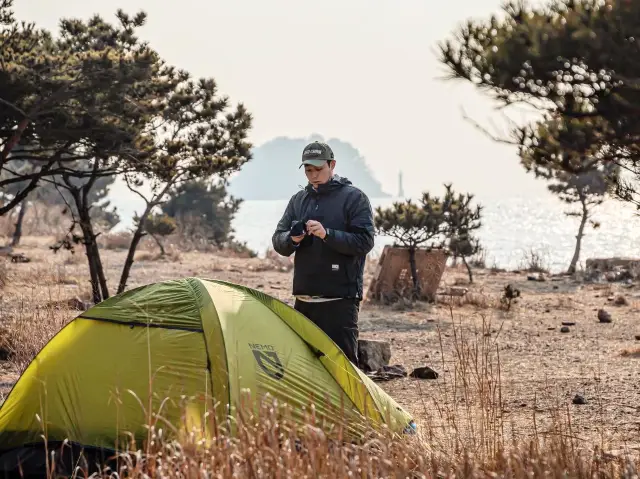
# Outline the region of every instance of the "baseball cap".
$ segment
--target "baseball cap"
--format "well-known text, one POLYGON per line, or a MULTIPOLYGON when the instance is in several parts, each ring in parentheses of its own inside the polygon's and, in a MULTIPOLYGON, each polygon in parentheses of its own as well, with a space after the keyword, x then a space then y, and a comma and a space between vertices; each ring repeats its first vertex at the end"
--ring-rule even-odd
POLYGON ((330 160, 334 160, 334 153, 327 143, 320 142, 312 142, 305 147, 302 154, 302 162, 301 167, 304 165, 310 165, 320 167, 330 160))

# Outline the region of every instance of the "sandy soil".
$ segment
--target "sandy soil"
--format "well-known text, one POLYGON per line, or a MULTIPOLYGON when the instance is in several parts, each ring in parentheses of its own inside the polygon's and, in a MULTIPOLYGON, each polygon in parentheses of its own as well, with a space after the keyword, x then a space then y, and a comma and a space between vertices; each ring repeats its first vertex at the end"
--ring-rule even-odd
MULTIPOLYGON (((442 287, 456 286, 470 289, 465 298, 440 297, 435 304, 387 307, 364 303, 360 317, 361 337, 390 340, 392 347, 391 364, 402 364, 410 373, 414 367, 430 366, 440 374, 438 380, 419 380, 408 377, 380 383, 401 405, 414 414, 424 431, 456 427, 459 432, 477 437, 477 422, 468 420, 472 415, 489 430, 518 438, 550 432, 554 419, 567 422, 566 433, 591 444, 598 443, 609 449, 625 446, 640 451, 640 371, 639 340, 640 291, 634 286, 619 284, 586 284, 564 277, 549 277, 543 282, 527 280, 527 272, 501 272, 493 270, 476 270, 474 284, 468 284, 464 269, 448 268, 442 281, 442 287), (521 290, 521 299, 507 311, 500 308, 499 299, 507 283, 521 290), (597 311, 604 307, 614 320, 607 324, 598 322, 597 311), (586 404, 572 404, 576 393, 586 398, 586 404), (576 323, 565 333, 561 332, 562 322, 576 323), (618 306, 614 298, 620 295, 627 299, 618 306)), ((27 238, 21 250, 33 259, 30 263, 8 264, 8 281, 0 295, 0 326, 18 320, 32 308, 50 301, 85 295, 88 291, 83 253, 73 257, 65 252, 53 255, 42 240, 27 238)), ((292 273, 286 270, 287 260, 278 262, 255 258, 236 258, 218 254, 181 253, 170 260, 156 261, 153 252, 141 251, 132 271, 130 287, 176 277, 197 276, 222 279, 247 285, 289 302, 292 273)), ((115 287, 125 255, 123 251, 104 250, 103 255, 111 287, 115 287)), ((14 364, 0 361, 0 394, 6 395, 19 374, 14 364)), ((372 260, 367 267, 367 283, 375 266, 372 260)))

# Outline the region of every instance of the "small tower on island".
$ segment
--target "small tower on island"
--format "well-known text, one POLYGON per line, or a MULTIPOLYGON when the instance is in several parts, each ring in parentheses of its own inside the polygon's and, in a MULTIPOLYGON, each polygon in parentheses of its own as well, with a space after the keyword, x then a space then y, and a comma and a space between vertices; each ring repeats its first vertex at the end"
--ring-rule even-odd
POLYGON ((399 198, 403 198, 404 197, 403 180, 403 175, 401 170, 400 169, 398 176, 398 191, 397 195, 399 198))

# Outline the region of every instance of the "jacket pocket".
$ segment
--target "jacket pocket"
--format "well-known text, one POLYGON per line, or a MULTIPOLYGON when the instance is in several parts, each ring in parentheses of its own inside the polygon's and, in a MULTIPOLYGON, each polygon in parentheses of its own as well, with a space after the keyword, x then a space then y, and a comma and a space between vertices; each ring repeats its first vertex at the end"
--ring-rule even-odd
POLYGON ((323 266, 322 267, 324 273, 331 279, 332 283, 340 286, 342 290, 346 292, 350 283, 355 282, 356 278, 354 272, 353 260, 351 257, 332 251, 326 251, 329 249, 325 246, 323 266))

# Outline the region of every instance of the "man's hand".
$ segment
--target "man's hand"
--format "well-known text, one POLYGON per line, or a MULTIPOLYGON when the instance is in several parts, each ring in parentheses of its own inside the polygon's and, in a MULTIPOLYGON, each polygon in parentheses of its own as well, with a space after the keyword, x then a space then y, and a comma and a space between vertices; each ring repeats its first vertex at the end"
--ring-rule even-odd
POLYGON ((313 220, 309 220, 306 224, 308 234, 311 234, 323 239, 326 237, 326 230, 320 222, 313 220))
POLYGON ((294 243, 298 244, 304 239, 306 235, 302 234, 304 235, 296 236, 292 236, 291 238, 294 243))

